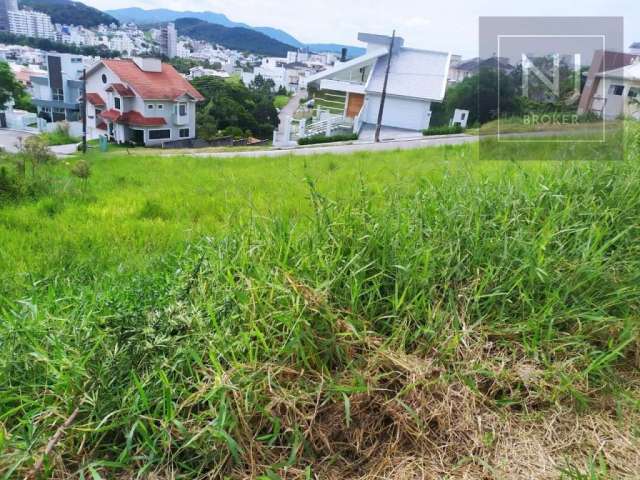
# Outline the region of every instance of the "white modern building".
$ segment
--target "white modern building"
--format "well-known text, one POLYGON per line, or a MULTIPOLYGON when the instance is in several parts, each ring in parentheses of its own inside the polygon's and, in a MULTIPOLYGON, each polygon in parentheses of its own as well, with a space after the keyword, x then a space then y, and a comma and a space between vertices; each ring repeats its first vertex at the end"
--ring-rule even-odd
POLYGON ((95 61, 91 58, 73 54, 48 53, 46 62, 47 68, 46 76, 37 75, 31 76, 32 100, 37 109, 38 117, 44 119, 47 123, 62 121, 77 121, 81 120, 79 99, 81 92, 83 70, 95 61))
POLYGON ((591 111, 609 120, 622 117, 633 118, 640 121, 640 60, 634 63, 614 70, 611 70, 597 75, 601 81, 601 91, 605 95, 595 96, 592 103, 591 111))
POLYGON ((51 21, 51 17, 44 13, 28 10, 12 10, 7 12, 9 25, 9 31, 13 34, 55 40, 56 34, 55 29, 51 21))
MULTIPOLYGON (((405 47, 403 38, 396 37, 391 51, 391 37, 364 33, 359 33, 358 39, 367 44, 366 54, 344 63, 338 63, 332 68, 314 75, 307 79, 307 84, 315 86, 333 96, 339 104, 337 111, 333 111, 331 117, 318 118, 314 120, 326 122, 328 118, 333 118, 343 126, 351 124, 354 132, 359 133, 364 129, 377 123, 386 71, 390 56, 390 67, 382 125, 386 128, 414 132, 418 132, 429 127, 431 116, 431 104, 437 102, 442 102, 447 87, 451 57, 450 53, 417 49, 405 47)), ((310 134, 316 133, 312 127, 306 131, 310 134)))

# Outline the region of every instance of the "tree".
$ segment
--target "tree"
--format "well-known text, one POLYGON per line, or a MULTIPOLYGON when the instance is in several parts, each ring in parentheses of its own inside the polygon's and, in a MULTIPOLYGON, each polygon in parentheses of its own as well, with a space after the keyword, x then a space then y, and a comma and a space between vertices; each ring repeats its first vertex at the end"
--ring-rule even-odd
POLYGON ((482 68, 479 74, 466 78, 461 82, 449 87, 442 103, 434 105, 432 116, 432 122, 433 126, 447 125, 453 114, 455 109, 462 109, 469 110, 469 124, 484 123, 494 120, 498 117, 498 112, 503 116, 519 115, 522 110, 522 101, 514 77, 506 73, 493 68, 482 68))
POLYGON ((240 82, 233 81, 211 76, 204 76, 193 80, 194 87, 200 91, 207 100, 198 105, 197 120, 198 135, 207 141, 221 135, 220 132, 231 127, 239 129, 233 132, 247 132, 261 138, 270 138, 279 121, 277 111, 273 105, 273 81, 260 78, 257 84, 252 84, 253 88, 249 88, 240 82))
POLYGON ((2 109, 5 104, 11 100, 15 101, 16 105, 20 107, 20 103, 25 101, 26 98, 28 103, 28 96, 23 86, 15 77, 8 63, 4 62, 0 62, 0 109, 2 109))

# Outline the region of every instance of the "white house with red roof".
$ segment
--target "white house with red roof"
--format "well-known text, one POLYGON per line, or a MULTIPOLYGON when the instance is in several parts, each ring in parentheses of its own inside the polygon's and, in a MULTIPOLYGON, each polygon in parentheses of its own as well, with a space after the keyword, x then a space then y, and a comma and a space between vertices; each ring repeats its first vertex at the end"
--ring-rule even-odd
POLYGON ((113 141, 119 143, 132 142, 142 145, 159 145, 169 142, 196 138, 196 103, 205 98, 170 65, 153 58, 134 58, 132 59, 113 59, 103 60, 88 70, 86 82, 87 98, 87 130, 90 138, 95 138, 104 133, 113 141))

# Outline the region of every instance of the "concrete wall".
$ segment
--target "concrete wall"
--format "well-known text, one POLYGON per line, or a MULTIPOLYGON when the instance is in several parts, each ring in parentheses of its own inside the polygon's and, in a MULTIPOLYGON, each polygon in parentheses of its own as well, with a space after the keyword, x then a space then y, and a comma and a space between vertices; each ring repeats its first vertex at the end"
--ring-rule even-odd
MULTIPOLYGON (((382 124, 389 127, 400 128, 418 131, 428 128, 431 116, 431 105, 429 101, 423 100, 415 100, 406 98, 387 96, 386 98, 382 124)), ((364 107, 364 112, 362 120, 367 123, 376 124, 380 105, 381 95, 367 94, 364 107)))

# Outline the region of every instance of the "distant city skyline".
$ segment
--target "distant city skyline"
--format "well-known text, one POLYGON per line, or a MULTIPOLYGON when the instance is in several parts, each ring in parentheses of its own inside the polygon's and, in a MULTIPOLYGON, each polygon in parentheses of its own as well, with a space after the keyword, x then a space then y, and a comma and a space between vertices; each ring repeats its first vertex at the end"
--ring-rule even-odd
MULTIPOLYGON (((373 2, 362 0, 325 0, 321 2, 306 2, 302 8, 299 2, 282 0, 110 0, 108 9, 139 7, 145 9, 165 8, 180 11, 210 11, 224 14, 231 20, 255 26, 267 26, 282 29, 306 43, 339 43, 358 45, 356 37, 359 31, 390 34, 394 27, 406 41, 408 46, 450 51, 467 57, 477 56, 478 16, 561 16, 570 15, 593 16, 623 16, 625 20, 625 47, 635 41, 640 41, 640 3, 635 0, 585 0, 579 4, 579 9, 570 9, 554 0, 540 0, 529 5, 501 0, 467 0, 456 5, 415 0, 388 0, 373 2)), ((102 10, 106 10, 104 2, 97 0, 84 0, 86 4, 102 10)))

